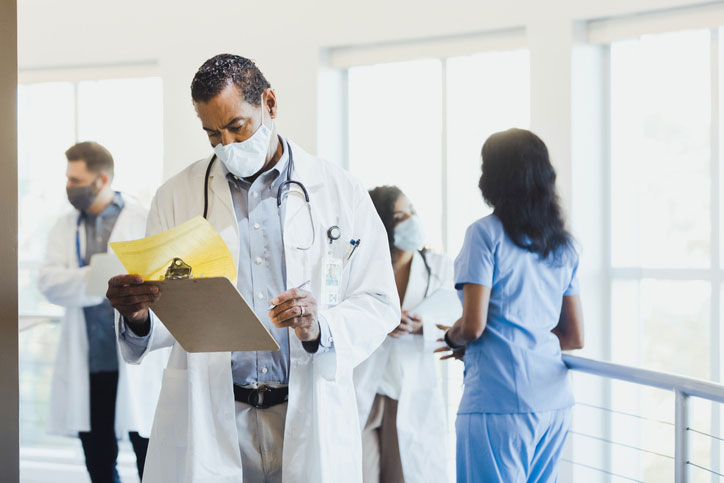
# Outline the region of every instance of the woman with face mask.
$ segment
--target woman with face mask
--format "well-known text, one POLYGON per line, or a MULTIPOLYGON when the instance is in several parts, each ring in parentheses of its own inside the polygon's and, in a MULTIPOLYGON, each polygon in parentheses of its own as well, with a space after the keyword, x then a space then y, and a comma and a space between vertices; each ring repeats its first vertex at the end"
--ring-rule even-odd
POLYGON ((437 352, 453 351, 442 358, 463 358, 465 366, 464 391, 456 420, 458 482, 499 482, 512 483, 557 481, 559 458, 567 436, 573 397, 560 351, 581 348, 583 344, 582 316, 577 278, 578 256, 570 236, 566 230, 555 187, 556 174, 543 141, 528 130, 512 129, 489 136, 482 149, 482 174, 479 184, 484 200, 495 210, 492 214, 473 223, 467 230, 463 246, 455 262, 455 286, 463 303, 463 315, 443 336, 447 346, 437 352))
POLYGON ((373 203, 387 231, 394 273, 402 310, 401 321, 375 353, 355 370, 354 377, 363 436, 363 466, 365 483, 381 483, 447 481, 447 432, 442 394, 438 381, 436 364, 433 348, 441 333, 436 324, 452 323, 459 315, 461 309, 452 285, 452 263, 450 258, 425 250, 422 225, 409 199, 396 186, 382 186, 369 191, 373 203))

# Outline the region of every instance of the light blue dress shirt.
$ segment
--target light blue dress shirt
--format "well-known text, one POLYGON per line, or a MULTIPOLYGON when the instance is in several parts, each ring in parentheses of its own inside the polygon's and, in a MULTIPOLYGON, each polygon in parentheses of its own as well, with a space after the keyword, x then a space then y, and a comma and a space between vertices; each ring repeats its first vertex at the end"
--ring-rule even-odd
MULTIPOLYGON (((289 163, 289 145, 280 137, 283 148, 283 155, 274 167, 261 175, 252 183, 245 179, 235 177, 224 168, 229 184, 239 230, 239 256, 237 288, 276 340, 280 347, 280 351, 231 352, 233 383, 240 386, 253 386, 259 383, 288 384, 290 352, 289 345, 289 328, 276 328, 269 317, 270 301, 286 290, 286 279, 282 224, 283 212, 277 209, 277 191, 282 182, 286 180, 289 163)), ((126 341, 138 356, 146 349, 152 332, 141 338, 127 328, 122 320, 119 335, 120 339, 126 341)), ((319 316, 320 340, 318 352, 335 349, 327 320, 319 316)))
POLYGON ((462 288, 467 283, 482 285, 491 289, 486 328, 479 339, 467 346, 465 357, 464 393, 457 413, 516 413, 550 411, 573 406, 573 399, 558 339, 551 331, 559 322, 563 296, 578 295, 577 269, 579 257, 573 248, 565 248, 543 260, 538 254, 518 247, 507 235, 500 220, 494 214, 474 222, 468 229, 462 249, 455 261, 455 285, 462 301, 462 288))
MULTIPOLYGON (((102 303, 92 306, 83 307, 88 343, 88 354, 89 372, 93 374, 101 372, 114 372, 118 371, 117 343, 113 324, 114 316, 113 308, 107 298, 102 303)), ((96 215, 88 212, 83 212, 82 217, 85 228, 86 237, 85 252, 83 259, 83 265, 89 265, 92 256, 99 253, 106 253, 111 233, 124 206, 124 202, 120 193, 116 192, 112 202, 100 213, 96 215)))

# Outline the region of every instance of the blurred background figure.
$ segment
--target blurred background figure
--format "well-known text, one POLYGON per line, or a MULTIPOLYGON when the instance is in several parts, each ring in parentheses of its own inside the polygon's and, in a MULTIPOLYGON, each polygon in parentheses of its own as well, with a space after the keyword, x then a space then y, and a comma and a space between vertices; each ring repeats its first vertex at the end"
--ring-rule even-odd
POLYGON ((577 276, 578 256, 564 224, 555 188, 556 174, 550 162, 546 146, 536 135, 527 130, 511 129, 491 135, 482 148, 482 174, 479 184, 484 200, 494 209, 493 214, 478 220, 468 228, 463 247, 455 262, 455 286, 463 303, 463 316, 445 334, 443 339, 452 353, 445 356, 465 359, 464 391, 457 418, 457 482, 553 482, 558 480, 558 463, 569 429, 574 401, 561 351, 583 347, 583 324, 577 276))
POLYGON ((381 186, 370 191, 370 196, 387 232, 397 288, 402 309, 402 317, 400 323, 375 353, 355 370, 355 381, 363 442, 364 482, 375 483, 447 481, 447 434, 444 405, 432 345, 441 333, 435 324, 450 323, 459 316, 460 308, 452 284, 452 262, 448 257, 426 250, 423 228, 411 202, 397 186, 381 186))
POLYGON ((117 438, 129 436, 136 456, 138 475, 142 477, 149 435, 165 360, 162 353, 148 360, 142 368, 128 366, 119 357, 114 326, 114 311, 106 297, 87 295, 87 284, 91 275, 91 256, 108 252, 108 243, 144 237, 147 211, 130 197, 112 189, 114 163, 111 153, 103 146, 92 141, 74 144, 67 152, 66 190, 68 199, 74 209, 57 220, 49 235, 45 263, 39 272, 39 289, 50 302, 65 307, 65 312, 52 380, 48 431, 54 434, 79 437, 82 443, 87 471, 93 483, 120 482, 116 466, 118 451, 117 438))

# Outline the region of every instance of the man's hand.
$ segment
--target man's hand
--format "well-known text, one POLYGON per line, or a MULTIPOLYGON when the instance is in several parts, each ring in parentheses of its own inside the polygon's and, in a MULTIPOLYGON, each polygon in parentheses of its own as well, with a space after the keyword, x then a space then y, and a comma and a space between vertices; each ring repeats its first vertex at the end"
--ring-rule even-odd
POLYGON ((416 334, 422 332, 422 319, 418 316, 412 315, 403 310, 400 324, 391 332, 388 334, 394 338, 398 338, 410 333, 416 334))
POLYGON ((274 307, 268 312, 271 320, 277 328, 292 327, 297 337, 303 342, 319 340, 320 332, 318 320, 318 310, 317 301, 310 292, 297 288, 293 288, 281 294, 270 302, 274 307))
POLYGON ((129 324, 134 332, 141 335, 139 332, 148 332, 149 306, 158 300, 161 295, 159 287, 154 285, 144 284, 143 278, 139 275, 119 275, 110 279, 108 283, 108 289, 106 295, 112 305, 125 319, 129 324))

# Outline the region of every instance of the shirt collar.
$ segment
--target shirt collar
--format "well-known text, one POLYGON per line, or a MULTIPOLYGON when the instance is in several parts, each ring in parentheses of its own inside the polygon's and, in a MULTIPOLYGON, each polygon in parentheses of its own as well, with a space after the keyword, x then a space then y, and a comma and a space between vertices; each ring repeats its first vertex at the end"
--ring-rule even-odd
POLYGON ((107 216, 112 213, 118 212, 122 210, 124 206, 124 201, 120 192, 116 191, 112 200, 110 204, 101 212, 97 215, 85 211, 81 212, 86 219, 102 218, 107 216))

